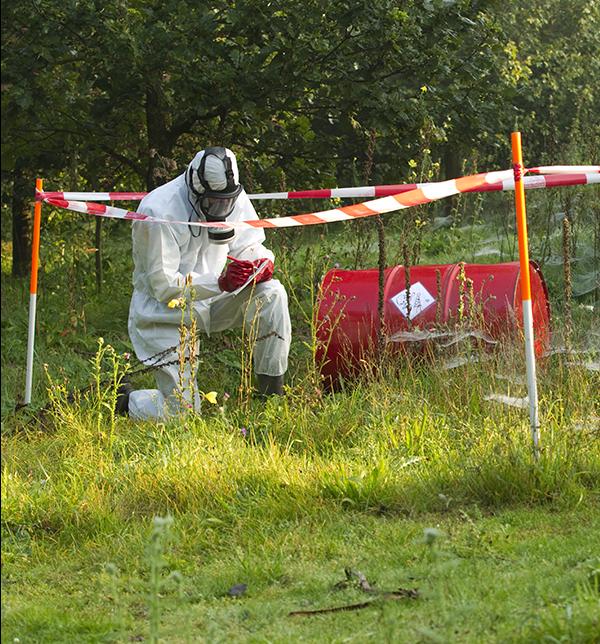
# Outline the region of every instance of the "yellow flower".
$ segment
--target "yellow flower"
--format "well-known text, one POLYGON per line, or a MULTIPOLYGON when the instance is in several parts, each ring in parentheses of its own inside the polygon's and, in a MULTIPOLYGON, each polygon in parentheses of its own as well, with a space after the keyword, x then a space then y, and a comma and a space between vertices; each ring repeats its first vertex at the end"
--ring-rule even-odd
POLYGON ((167 306, 172 309, 174 308, 178 308, 182 306, 182 298, 175 298, 177 299, 173 299, 168 302, 167 306))
POLYGON ((203 393, 204 398, 209 402, 212 404, 217 404, 217 392, 213 391, 207 393, 203 393))

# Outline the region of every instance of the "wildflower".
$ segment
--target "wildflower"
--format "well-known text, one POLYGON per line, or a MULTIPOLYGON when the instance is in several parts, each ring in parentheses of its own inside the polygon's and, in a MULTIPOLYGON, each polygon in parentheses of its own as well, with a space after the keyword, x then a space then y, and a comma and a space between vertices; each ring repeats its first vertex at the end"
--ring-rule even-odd
POLYGON ((435 528, 424 528, 424 535, 423 542, 429 546, 433 545, 435 541, 443 536, 443 533, 439 530, 435 528))
POLYGON ((206 393, 202 392, 203 397, 209 402, 212 404, 217 404, 217 392, 213 391, 206 393))
POLYGON ((184 298, 180 297, 181 298, 175 298, 169 301, 167 305, 170 309, 176 308, 180 308, 183 306, 184 302, 184 298))
POLYGON ((240 430, 240 432, 245 439, 248 431, 246 427, 241 427, 240 430))
POLYGON ((109 562, 105 564, 104 569, 106 573, 112 576, 117 576, 119 571, 118 568, 114 563, 109 562))
POLYGON ((228 392, 224 392, 223 395, 223 400, 226 401, 230 398, 230 394, 228 392))
POLYGON ((169 574, 169 579, 172 579, 175 583, 179 584, 183 581, 183 577, 181 573, 179 571, 175 570, 169 574))
POLYGON ((164 517, 158 516, 154 516, 153 521, 153 525, 156 530, 156 528, 169 527, 173 522, 173 518, 169 515, 164 517))

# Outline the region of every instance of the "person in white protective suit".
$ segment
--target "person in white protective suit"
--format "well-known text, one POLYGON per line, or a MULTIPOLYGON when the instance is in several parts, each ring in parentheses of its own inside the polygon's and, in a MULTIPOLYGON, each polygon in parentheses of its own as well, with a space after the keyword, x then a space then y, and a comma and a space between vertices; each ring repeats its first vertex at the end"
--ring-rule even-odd
POLYGON ((179 223, 169 225, 138 221, 133 224, 134 287, 129 312, 128 330, 137 358, 146 364, 164 365, 155 370, 157 389, 133 390, 129 386, 119 398, 118 409, 137 419, 166 418, 181 411, 182 407, 200 409, 200 398, 196 384, 195 366, 186 361, 184 370, 179 364, 164 364, 177 362, 182 310, 167 305, 175 299, 185 297, 185 314, 195 316, 198 331, 209 334, 253 323, 256 336, 253 357, 258 393, 262 396, 282 393, 291 338, 291 328, 286 290, 278 280, 272 279, 274 254, 263 245, 266 236, 261 228, 223 227, 223 223, 259 218, 240 182, 235 154, 223 147, 210 147, 198 153, 182 175, 150 192, 140 203, 138 212, 179 223), (221 227, 189 226, 194 221, 217 222, 221 227))

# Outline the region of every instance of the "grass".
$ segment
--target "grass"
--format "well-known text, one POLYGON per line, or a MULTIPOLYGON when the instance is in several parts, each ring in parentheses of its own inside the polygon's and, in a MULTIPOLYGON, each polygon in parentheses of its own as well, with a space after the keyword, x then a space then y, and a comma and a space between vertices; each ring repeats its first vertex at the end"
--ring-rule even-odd
MULTIPOLYGON (((104 376, 116 381, 108 342, 120 352, 129 350, 126 336, 127 292, 115 286, 108 298, 86 286, 68 290, 86 266, 56 266, 42 278, 37 351, 48 365, 51 382, 36 373, 35 408, 12 413, 23 381, 27 287, 3 275, 2 484, 2 638, 8 642, 228 642, 598 642, 600 630, 600 462, 598 376, 559 354, 538 364, 542 444, 539 463, 532 458, 527 412, 485 399, 492 392, 523 397, 521 356, 510 349, 449 371, 441 370, 442 353, 436 361, 396 355, 374 376, 346 384, 337 394, 325 395, 311 366, 310 296, 324 271, 334 263, 375 265, 372 246, 309 231, 306 236, 282 235, 280 273, 291 295, 294 334, 288 396, 262 404, 233 396, 240 381, 241 364, 236 334, 224 334, 201 347, 201 389, 219 391, 219 404, 165 423, 134 423, 111 414, 112 388, 95 387, 68 403, 66 391, 104 376), (339 589, 347 568, 360 572, 378 590, 419 589, 417 598, 396 600, 365 593, 355 582, 339 589), (293 611, 336 607, 372 601, 367 608, 307 616, 290 616, 293 611), (107 340, 98 354, 98 337, 107 340)), ((423 240, 423 262, 454 262, 465 245, 465 233, 455 226, 423 240)), ((576 345, 592 339, 598 309, 575 308, 576 345)), ((114 238, 106 283, 119 284, 130 269, 121 245, 114 238)), ((492 226, 479 225, 468 229, 469 252, 488 242, 492 226)), ((560 311, 559 286, 551 284, 554 312, 560 311)), ((137 386, 152 385, 148 374, 135 381, 137 386)), ((401 255, 401 243, 389 251, 401 255)))
MULTIPOLYGON (((503 409, 483 400, 483 393, 494 383, 486 366, 466 365, 459 377, 444 377, 424 368, 420 374, 410 368, 380 381, 366 382, 308 408, 299 393, 248 411, 234 407, 164 425, 136 424, 118 418, 112 440, 97 419, 103 407, 83 402, 78 406, 58 404, 44 431, 25 430, 3 437, 3 636, 28 641, 118 641, 160 633, 164 641, 547 641, 594 641, 600 595, 590 579, 598 564, 597 534, 600 527, 600 449, 597 430, 573 430, 576 423, 597 412, 593 396, 595 382, 582 370, 570 376, 579 396, 568 401, 554 390, 551 400, 542 397, 543 454, 538 465, 531 458, 527 423, 522 411, 503 409), (310 617, 288 617, 289 611, 351 604, 366 600, 359 590, 332 591, 347 566, 360 570, 381 589, 419 588, 419 599, 400 602, 381 601, 362 611, 310 617), (153 517, 170 515, 175 522, 153 554, 153 517), (245 594, 234 600, 226 591, 240 582, 249 586, 245 594), (151 629, 151 613, 158 600, 161 624, 151 629), (423 538, 427 528, 436 529, 432 544, 423 538)), ((559 357, 543 375, 551 387, 560 385, 563 372, 559 357)))
MULTIPOLYGON (((598 623, 598 594, 589 580, 594 565, 595 532, 600 526, 581 509, 559 515, 547 510, 504 510, 487 517, 473 507, 459 515, 425 515, 418 520, 371 516, 351 512, 340 515, 324 510, 307 519, 275 521, 257 531, 236 525, 216 547, 197 543, 196 535, 209 527, 190 516, 175 521, 177 545, 168 549, 166 570, 181 569, 182 581, 166 583, 161 593, 163 620, 160 631, 163 641, 497 641, 553 641, 593 642, 598 623), (364 610, 311 617, 289 617, 291 611, 339 606, 364 601, 366 596, 357 589, 334 590, 349 565, 362 572, 381 589, 419 588, 419 599, 400 602, 380 602, 364 610), (434 524, 442 534, 432 547, 423 543, 423 530, 434 524), (241 598, 231 598, 227 590, 243 582, 249 588, 241 598)), ((4 634, 25 641, 112 641, 149 636, 149 564, 138 556, 143 551, 145 530, 70 545, 38 544, 34 557, 46 560, 46 564, 21 565, 20 586, 9 586, 6 594, 4 634), (102 562, 108 558, 118 561, 116 579, 107 573, 102 562)))

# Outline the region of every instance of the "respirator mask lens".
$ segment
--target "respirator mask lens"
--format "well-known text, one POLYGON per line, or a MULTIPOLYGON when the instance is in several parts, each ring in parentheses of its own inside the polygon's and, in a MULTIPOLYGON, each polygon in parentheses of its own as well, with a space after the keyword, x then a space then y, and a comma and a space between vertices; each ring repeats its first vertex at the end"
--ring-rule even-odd
MULTIPOLYGON (((244 189, 235 179, 232 163, 224 147, 210 147, 205 150, 198 168, 194 169, 190 165, 188 186, 195 198, 195 205, 192 204, 198 216, 202 215, 208 223, 224 223, 234 210, 237 199, 244 189), (226 185, 220 190, 213 189, 213 184, 222 185, 222 180, 215 181, 211 184, 206 175, 206 164, 210 160, 212 178, 215 174, 215 167, 221 164, 225 175, 226 185)), ((220 226, 208 228, 208 236, 211 242, 221 244, 230 242, 235 236, 235 228, 220 226)))
MULTIPOLYGON (((200 209, 205 217, 207 222, 225 222, 227 217, 231 214, 234 208, 237 197, 230 198, 218 197, 214 196, 203 196, 199 201, 200 209)), ((221 244, 230 242, 235 236, 235 228, 218 228, 209 228, 208 234, 210 240, 214 243, 221 244)))
POLYGON ((223 221, 230 215, 234 208, 236 200, 236 198, 221 198, 213 196, 203 196, 200 201, 200 209, 207 219, 207 221, 223 221))

